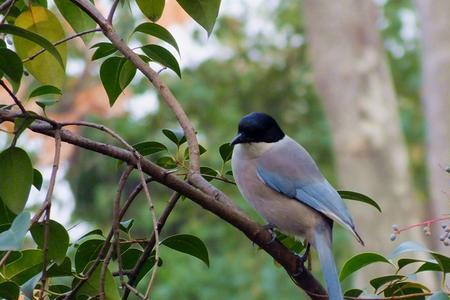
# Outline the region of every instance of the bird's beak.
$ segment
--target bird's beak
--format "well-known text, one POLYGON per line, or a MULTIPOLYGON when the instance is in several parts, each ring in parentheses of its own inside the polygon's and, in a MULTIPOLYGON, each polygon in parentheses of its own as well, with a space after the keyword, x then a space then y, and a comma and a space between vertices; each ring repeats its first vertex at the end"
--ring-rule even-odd
POLYGON ((244 139, 244 135, 242 133, 238 133, 233 139, 233 140, 229 143, 233 146, 237 144, 242 143, 244 139))

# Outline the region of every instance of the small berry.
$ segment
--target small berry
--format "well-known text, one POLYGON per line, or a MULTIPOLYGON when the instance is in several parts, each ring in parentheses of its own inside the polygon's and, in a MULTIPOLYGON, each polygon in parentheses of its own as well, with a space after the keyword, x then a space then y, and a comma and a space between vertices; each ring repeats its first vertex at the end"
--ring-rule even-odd
POLYGON ((396 234, 392 233, 390 236, 390 240, 392 241, 396 240, 397 236, 396 234))
POLYGON ((442 243, 446 246, 449 246, 450 244, 450 242, 446 240, 447 241, 445 241, 442 243))
POLYGON ((399 226, 397 224, 393 224, 392 227, 393 231, 397 232, 398 230, 399 232, 399 226))
POLYGON ((450 233, 450 227, 446 227, 445 230, 445 232, 450 233))
POLYGON ((447 228, 447 224, 443 224, 441 225, 442 229, 446 229, 447 228))
POLYGON ((439 238, 440 241, 443 241, 448 237, 444 234, 442 234, 439 238))

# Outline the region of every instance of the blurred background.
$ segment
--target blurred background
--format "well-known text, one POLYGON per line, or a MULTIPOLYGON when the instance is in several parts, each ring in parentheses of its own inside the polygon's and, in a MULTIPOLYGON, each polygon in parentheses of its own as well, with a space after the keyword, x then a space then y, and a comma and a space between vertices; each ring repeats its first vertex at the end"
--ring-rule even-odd
MULTIPOLYGON (((241 116, 253 111, 264 111, 274 116, 287 133, 309 150, 324 174, 338 189, 358 191, 371 197, 382 206, 383 214, 370 207, 353 201, 347 203, 354 216, 358 230, 367 243, 365 248, 359 246, 347 232, 335 225, 334 244, 339 267, 355 253, 363 251, 379 252, 386 256, 403 240, 413 240, 448 254, 450 249, 441 246, 437 236, 426 237, 419 228, 402 233, 396 241, 390 243, 391 225, 407 226, 449 212, 449 175, 445 172, 450 160, 450 3, 446 0, 389 1, 351 0, 334 1, 316 0, 244 0, 222 1, 218 21, 210 37, 179 8, 175 0, 167 0, 163 17, 159 22, 172 32, 180 47, 181 80, 168 70, 161 73, 195 125, 201 143, 207 150, 201 164, 214 169, 222 168, 218 147, 233 138, 241 116)), ((158 274, 154 292, 154 299, 298 299, 298 289, 269 257, 252 245, 241 233, 187 199, 177 205, 161 235, 187 233, 196 235, 205 241, 210 252, 211 268, 194 258, 163 248, 161 253, 164 263, 158 274)), ((148 82, 139 73, 111 110, 98 75, 100 64, 89 59, 94 50, 88 51, 81 41, 75 40, 69 43, 68 79, 59 105, 48 111, 49 116, 61 120, 86 120, 105 124, 120 134, 131 144, 148 140, 170 143, 161 132, 162 128, 179 129, 176 120, 148 82)), ((52 211, 53 218, 67 225, 74 240, 95 226, 101 226, 106 230, 112 219, 112 202, 121 171, 115 161, 64 144, 62 169, 55 193, 56 203, 52 211)), ((38 168, 48 181, 53 155, 53 141, 39 136, 29 135, 20 139, 18 145, 34 151, 38 168)), ((143 197, 135 203, 126 218, 136 218, 133 236, 144 238, 152 231, 150 215, 143 197)), ((130 8, 120 7, 116 20, 121 35, 125 37, 144 20, 133 1, 130 8)), ((234 185, 212 181, 234 199, 239 207, 259 222, 264 222, 242 198, 234 185)), ((369 287, 368 279, 385 270, 376 266, 345 282, 344 286, 369 287)), ((153 198, 160 213, 171 191, 152 183, 153 198)), ((114 142, 102 134, 89 129, 83 130, 80 134, 99 141, 114 142)), ((32 192, 31 206, 40 204, 46 194, 44 190, 32 192)), ((147 36, 129 40, 130 45, 140 45, 147 36)), ((137 175, 128 182, 128 193, 138 182, 137 175)), ((6 135, 0 135, 0 147, 7 147, 6 135)), ((111 3, 100 0, 97 5, 107 10, 111 3)), ((22 93, 35 83, 29 81, 23 86, 22 93)), ((2 94, 1 101, 10 101, 2 94)), ((314 272, 319 266, 313 263, 314 272)))

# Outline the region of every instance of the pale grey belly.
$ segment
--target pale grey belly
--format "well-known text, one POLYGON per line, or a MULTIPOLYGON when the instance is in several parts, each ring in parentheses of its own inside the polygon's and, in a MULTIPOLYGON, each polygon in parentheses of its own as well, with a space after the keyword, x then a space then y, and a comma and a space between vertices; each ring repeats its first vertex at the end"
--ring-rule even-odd
POLYGON ((256 209, 267 222, 275 226, 281 231, 289 235, 306 237, 309 241, 313 238, 308 234, 313 232, 312 229, 316 226, 318 222, 322 222, 322 217, 316 211, 296 200, 287 197, 275 191, 266 185, 257 177, 255 165, 252 161, 240 162, 233 160, 232 163, 234 176, 239 189, 248 202, 256 209))

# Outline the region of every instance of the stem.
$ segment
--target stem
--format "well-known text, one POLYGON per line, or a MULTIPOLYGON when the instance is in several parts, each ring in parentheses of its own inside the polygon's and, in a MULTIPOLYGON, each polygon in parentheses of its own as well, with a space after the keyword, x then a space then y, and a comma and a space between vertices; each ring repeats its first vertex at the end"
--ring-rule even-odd
POLYGON ((120 0, 115 0, 112 6, 108 15, 108 18, 107 19, 108 23, 112 25, 114 15, 120 0))
MULTIPOLYGON (((94 28, 96 29, 92 29, 77 33, 77 34, 70 36, 58 41, 53 44, 55 46, 57 46, 68 41, 73 39, 77 37, 81 37, 82 36, 90 33, 102 31, 101 30, 100 28, 94 28)), ((23 63, 30 61, 34 59, 38 56, 46 51, 48 51, 44 48, 38 51, 34 54, 29 57, 24 59, 22 62, 23 63)))
POLYGON ((25 108, 21 102, 16 96, 11 89, 7 86, 3 80, 0 80, 0 84, 7 92, 16 104, 20 109, 24 115, 28 115, 28 113, 25 108))
MULTIPOLYGON (((129 278, 128 285, 134 287, 136 284, 136 279, 139 272, 142 267, 150 256, 156 241, 155 234, 153 233, 148 242, 141 256, 134 266, 130 273, 128 277, 129 278)), ((181 194, 174 192, 171 197, 166 207, 160 217, 157 223, 157 227, 158 233, 160 233, 166 222, 169 216, 173 210, 177 202, 181 196, 181 194)), ((124 293, 123 300, 127 300, 130 290, 126 289, 124 293)))
POLYGON ((397 233, 401 233, 402 232, 410 229, 416 227, 420 227, 426 225, 430 226, 431 224, 446 220, 450 220, 450 216, 447 216, 443 217, 439 217, 424 221, 416 224, 410 225, 406 227, 399 229, 398 229, 397 233))
POLYGON ((60 158, 61 143, 60 130, 56 128, 55 133, 55 151, 52 170, 49 185, 44 203, 45 203, 44 228, 43 258, 43 267, 41 281, 41 288, 39 296, 40 300, 44 299, 44 292, 47 280, 48 251, 49 231, 49 226, 51 206, 51 202, 54 189, 56 181, 56 178, 59 166, 60 158))

